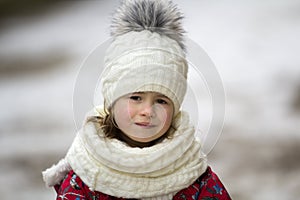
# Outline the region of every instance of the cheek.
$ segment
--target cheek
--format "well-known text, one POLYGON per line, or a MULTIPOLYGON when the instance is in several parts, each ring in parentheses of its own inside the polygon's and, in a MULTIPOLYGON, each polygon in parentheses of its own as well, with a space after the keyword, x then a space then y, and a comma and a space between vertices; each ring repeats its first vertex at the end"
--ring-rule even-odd
POLYGON ((165 122, 165 126, 167 126, 169 128, 172 122, 172 113, 170 113, 166 116, 165 120, 164 124, 165 122))
POLYGON ((124 101, 122 102, 118 102, 114 107, 114 117, 117 124, 125 124, 131 121, 134 115, 134 110, 128 105, 128 101, 124 101))
POLYGON ((126 113, 123 114, 125 114, 127 118, 133 119, 137 112, 136 113, 136 109, 135 109, 131 106, 127 104, 126 107, 125 111, 126 109, 126 113))
POLYGON ((167 108, 161 108, 163 109, 159 109, 158 117, 161 122, 162 123, 163 123, 162 125, 166 126, 170 126, 171 124, 173 114, 173 110, 169 108, 165 109, 167 108))

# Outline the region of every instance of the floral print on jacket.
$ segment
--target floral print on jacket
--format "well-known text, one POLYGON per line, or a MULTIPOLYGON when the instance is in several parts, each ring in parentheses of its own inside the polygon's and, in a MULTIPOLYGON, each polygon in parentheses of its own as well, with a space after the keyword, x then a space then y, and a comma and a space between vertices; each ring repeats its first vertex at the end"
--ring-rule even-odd
MULTIPOLYGON (((200 176, 193 184, 186 188, 178 192, 173 198, 173 200, 231 200, 231 198, 223 185, 215 173, 208 167, 205 173, 200 176)), ((57 200, 121 200, 125 198, 119 198, 107 195, 97 191, 91 191, 87 185, 86 186, 79 176, 78 177, 72 169, 66 176, 60 185, 56 185, 55 189, 57 193, 57 200)))

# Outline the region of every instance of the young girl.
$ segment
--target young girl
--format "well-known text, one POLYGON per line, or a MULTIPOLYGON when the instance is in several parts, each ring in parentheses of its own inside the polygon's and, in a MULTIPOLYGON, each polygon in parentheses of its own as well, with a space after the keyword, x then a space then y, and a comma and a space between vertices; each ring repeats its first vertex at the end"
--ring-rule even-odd
POLYGON ((195 136, 195 131, 189 120, 188 114, 180 110, 186 91, 188 66, 185 56, 185 48, 182 38, 183 30, 181 24, 182 15, 171 1, 141 0, 128 0, 123 2, 113 18, 112 29, 113 40, 106 52, 105 67, 101 79, 104 108, 96 107, 93 115, 88 117, 85 124, 77 134, 65 158, 61 162, 42 173, 47 186, 54 186, 57 193, 57 199, 80 200, 113 199, 186 199, 190 200, 201 199, 230 199, 229 195, 217 176, 207 164, 206 156, 202 153, 200 141, 195 136))

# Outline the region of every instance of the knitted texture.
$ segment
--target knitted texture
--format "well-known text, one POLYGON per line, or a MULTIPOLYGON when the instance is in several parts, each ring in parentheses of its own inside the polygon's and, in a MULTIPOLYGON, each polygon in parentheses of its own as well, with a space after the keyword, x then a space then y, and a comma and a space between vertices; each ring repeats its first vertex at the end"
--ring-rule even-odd
POLYGON ((188 65, 185 57, 185 47, 183 39, 183 35, 184 31, 181 22, 183 17, 181 12, 177 8, 175 4, 168 0, 163 0, 159 1, 153 0, 123 0, 120 6, 113 17, 111 28, 112 42, 106 52, 105 61, 105 68, 101 76, 102 93, 107 104, 111 106, 115 100, 126 94, 137 92, 157 92, 166 96, 171 99, 174 105, 174 117, 178 113, 186 92, 187 84, 186 80, 187 78, 188 65))
POLYGON ((92 190, 100 191, 106 194, 118 197, 146 199, 169 199, 177 192, 193 183, 207 168, 206 156, 201 153, 201 146, 199 141, 195 140, 194 135, 194 130, 189 124, 188 116, 180 112, 175 121, 174 125, 177 129, 172 139, 165 139, 162 143, 146 148, 132 148, 117 140, 104 138, 101 130, 98 125, 91 123, 86 124, 78 134, 68 152, 66 158, 74 171, 92 190))
POLYGON ((136 92, 158 92, 166 96, 171 99, 174 105, 175 114, 177 114, 185 95, 187 86, 187 82, 186 82, 188 67, 183 50, 180 47, 177 42, 165 36, 147 31, 140 32, 130 32, 116 38, 107 50, 105 61, 105 68, 102 74, 102 92, 105 99, 110 106, 118 98, 126 94, 136 92))

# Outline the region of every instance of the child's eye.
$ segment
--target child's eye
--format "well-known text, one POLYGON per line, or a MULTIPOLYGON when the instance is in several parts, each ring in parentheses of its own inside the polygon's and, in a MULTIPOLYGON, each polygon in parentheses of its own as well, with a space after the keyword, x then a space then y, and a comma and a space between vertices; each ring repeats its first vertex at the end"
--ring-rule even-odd
POLYGON ((136 95, 133 95, 129 97, 131 100, 137 101, 141 101, 143 99, 141 97, 136 95))
POLYGON ((168 104, 168 102, 166 100, 162 99, 158 99, 156 100, 158 104, 168 104))

